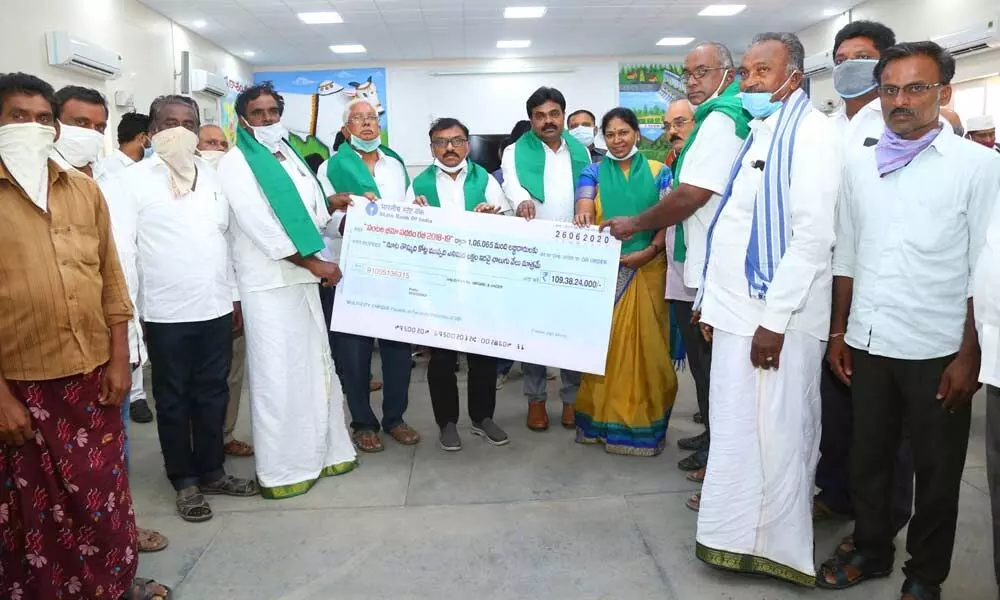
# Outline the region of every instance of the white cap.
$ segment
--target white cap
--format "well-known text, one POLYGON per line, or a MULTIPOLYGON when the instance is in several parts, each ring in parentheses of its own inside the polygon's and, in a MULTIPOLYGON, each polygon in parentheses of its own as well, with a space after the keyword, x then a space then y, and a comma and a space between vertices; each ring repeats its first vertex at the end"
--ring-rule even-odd
POLYGON ((975 132, 995 129, 995 125, 993 117, 989 115, 973 117, 968 119, 966 128, 968 132, 975 132))

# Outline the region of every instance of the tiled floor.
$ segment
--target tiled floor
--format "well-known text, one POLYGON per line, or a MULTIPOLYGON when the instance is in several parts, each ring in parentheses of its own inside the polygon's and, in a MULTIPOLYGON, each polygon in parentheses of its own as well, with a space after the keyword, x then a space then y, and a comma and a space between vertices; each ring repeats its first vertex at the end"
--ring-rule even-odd
MULTIPOLYGON (((261 599, 286 600, 420 599, 671 600, 772 600, 823 598, 850 600, 897 600, 902 574, 840 593, 802 589, 767 580, 732 575, 708 568, 694 558, 695 515, 682 505, 694 488, 674 466, 681 455, 673 442, 701 429, 690 420, 695 404, 690 378, 684 373, 664 455, 654 459, 617 457, 573 443, 573 434, 557 427, 540 434, 524 428, 525 407, 516 366, 513 378, 498 395, 497 422, 509 432, 512 444, 496 449, 468 433, 467 423, 460 423, 465 449, 451 455, 438 450, 423 364, 414 369, 408 421, 425 436, 417 448, 405 448, 388 440, 385 453, 362 457, 362 467, 346 476, 324 480, 305 496, 282 501, 213 498, 214 520, 191 525, 174 516, 172 491, 164 475, 154 424, 132 426, 133 489, 140 525, 160 530, 171 538, 168 550, 141 558, 140 573, 172 586, 181 600, 261 599)), ((997 596, 992 570, 991 529, 985 474, 983 396, 977 396, 952 574, 944 589, 949 600, 991 600, 997 596)), ((821 559, 850 528, 847 522, 817 527, 817 559, 821 559)), ((252 459, 229 459, 229 471, 252 477, 252 459)), ((249 440, 249 408, 244 404, 238 433, 249 440)), ((558 422, 558 402, 549 405, 552 420, 558 422)), ((554 381, 549 396, 558 398, 554 381)), ((902 562, 906 544, 899 543, 902 562)), ((377 407, 382 397, 372 394, 377 407)))

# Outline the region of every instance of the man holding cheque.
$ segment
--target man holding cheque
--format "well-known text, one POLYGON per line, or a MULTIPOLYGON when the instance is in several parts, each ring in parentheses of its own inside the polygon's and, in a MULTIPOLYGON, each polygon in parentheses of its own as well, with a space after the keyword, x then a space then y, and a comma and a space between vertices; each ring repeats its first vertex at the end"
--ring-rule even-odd
MULTIPOLYGON (((459 120, 443 117, 432 124, 429 133, 434 163, 415 178, 407 191, 406 200, 422 206, 438 207, 453 211, 471 211, 492 214, 510 212, 511 208, 498 182, 482 167, 467 159, 469 148, 469 130, 459 120)), ((435 418, 441 430, 440 445, 446 451, 461 451, 461 442, 456 425, 459 414, 459 397, 455 369, 458 353, 452 350, 433 348, 431 354, 427 376, 435 418)), ((509 441, 506 433, 493 422, 496 394, 496 358, 468 353, 468 409, 473 433, 483 437, 492 445, 504 445, 509 441)))

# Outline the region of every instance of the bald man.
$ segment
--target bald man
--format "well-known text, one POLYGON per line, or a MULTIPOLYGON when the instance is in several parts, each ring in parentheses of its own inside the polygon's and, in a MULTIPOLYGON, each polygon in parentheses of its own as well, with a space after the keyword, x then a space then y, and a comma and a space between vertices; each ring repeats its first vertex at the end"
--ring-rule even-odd
POLYGON ((206 124, 201 127, 199 131, 199 140, 198 147, 199 155, 215 167, 219 161, 229 148, 229 142, 224 131, 220 126, 213 124, 206 124))

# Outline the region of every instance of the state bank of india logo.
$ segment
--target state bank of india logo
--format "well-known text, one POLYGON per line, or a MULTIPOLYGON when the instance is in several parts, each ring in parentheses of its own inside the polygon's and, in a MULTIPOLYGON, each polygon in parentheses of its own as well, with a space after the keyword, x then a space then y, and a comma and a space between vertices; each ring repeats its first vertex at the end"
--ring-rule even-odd
POLYGON ((366 213, 370 216, 374 216, 378 214, 379 210, 377 202, 369 202, 365 209, 366 213))

